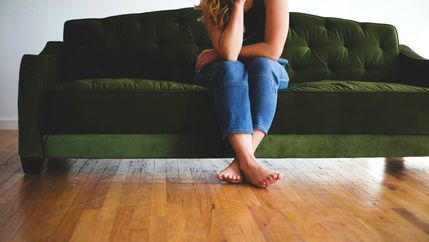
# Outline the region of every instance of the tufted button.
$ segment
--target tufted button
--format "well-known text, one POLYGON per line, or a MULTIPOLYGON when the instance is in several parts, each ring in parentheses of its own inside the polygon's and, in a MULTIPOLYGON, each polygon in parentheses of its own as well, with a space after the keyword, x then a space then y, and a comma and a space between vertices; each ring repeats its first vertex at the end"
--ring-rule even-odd
POLYGON ((352 45, 354 44, 349 43, 345 43, 344 46, 345 49, 348 50, 355 48, 357 46, 352 45))
POLYGON ((383 47, 381 40, 378 44, 379 49, 383 52, 384 50, 384 45, 383 47))
POLYGON ((367 63, 365 63, 363 67, 363 68, 365 71, 366 73, 368 70, 369 68, 370 70, 371 66, 371 65, 367 63))

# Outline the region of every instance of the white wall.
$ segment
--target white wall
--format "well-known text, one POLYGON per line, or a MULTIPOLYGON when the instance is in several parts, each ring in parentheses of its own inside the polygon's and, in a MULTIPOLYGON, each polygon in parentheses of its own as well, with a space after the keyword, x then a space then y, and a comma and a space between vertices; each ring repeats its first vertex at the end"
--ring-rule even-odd
MULTIPOLYGON (((189 7, 198 2, 198 0, 159 0, 155 1, 149 0, 125 0, 121 1, 107 0, 75 0, 71 1, 43 0, 34 1, 26 0, 1 0, 0 5, 0 96, 0 129, 17 129, 17 96, 19 65, 23 54, 38 54, 45 45, 47 41, 62 40, 63 25, 66 20, 71 19, 90 17, 103 17, 120 14, 189 7)), ((429 21, 429 14, 423 14, 429 12, 429 0, 411 0, 407 2, 398 0, 307 0, 290 0, 290 11, 311 13, 316 15, 346 18, 364 22, 372 22, 389 23, 395 25, 398 30, 401 43, 409 45, 424 57, 429 58, 429 29, 425 26, 429 21)))

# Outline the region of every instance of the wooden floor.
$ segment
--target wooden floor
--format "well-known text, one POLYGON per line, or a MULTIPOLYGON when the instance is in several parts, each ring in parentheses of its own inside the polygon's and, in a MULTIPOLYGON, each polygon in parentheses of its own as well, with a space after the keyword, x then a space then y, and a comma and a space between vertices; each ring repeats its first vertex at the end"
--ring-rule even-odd
POLYGON ((229 159, 113 159, 91 160, 83 159, 50 161, 41 175, 23 175, 17 153, 17 131, 0 131, 0 241, 197 241, 400 241, 429 241, 429 157, 406 157, 404 163, 392 163, 386 166, 384 158, 334 159, 260 159, 266 164, 282 171, 285 176, 283 180, 267 189, 254 188, 247 184, 231 185, 220 182, 215 178, 215 173, 226 165, 229 159))

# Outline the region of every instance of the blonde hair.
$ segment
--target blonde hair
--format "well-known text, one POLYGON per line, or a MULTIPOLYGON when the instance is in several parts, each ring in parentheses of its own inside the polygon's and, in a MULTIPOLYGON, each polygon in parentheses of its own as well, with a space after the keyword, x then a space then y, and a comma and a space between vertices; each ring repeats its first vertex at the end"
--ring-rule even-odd
MULTIPOLYGON (((208 16, 210 21, 216 26, 220 29, 223 30, 226 26, 229 20, 230 16, 231 9, 232 3, 233 0, 201 0, 199 4, 194 7, 197 9, 202 10, 203 8, 207 10, 208 16)), ((204 23, 208 21, 202 16, 197 20, 204 23)))

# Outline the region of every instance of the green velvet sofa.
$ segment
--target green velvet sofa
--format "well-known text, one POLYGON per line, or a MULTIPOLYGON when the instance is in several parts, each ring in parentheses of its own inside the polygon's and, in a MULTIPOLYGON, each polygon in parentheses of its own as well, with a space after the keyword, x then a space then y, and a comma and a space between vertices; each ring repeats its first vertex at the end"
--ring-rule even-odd
MULTIPOLYGON (((201 12, 192 8, 179 9, 121 15, 102 18, 75 19, 64 22, 64 41, 49 41, 39 55, 24 55, 21 61, 18 96, 19 130, 19 153, 24 173, 39 172, 45 159, 58 158, 208 158, 233 157, 234 153, 229 144, 221 139, 212 101, 211 90, 191 83, 197 54, 210 45, 204 26, 196 21, 201 12)), ((362 23, 351 20, 291 12, 288 38, 282 56, 290 61, 287 68, 290 78, 289 88, 279 91, 276 114, 269 132, 254 155, 261 158, 316 157, 395 157, 429 155, 429 62, 404 45, 400 45, 395 27, 388 24, 362 23)))

